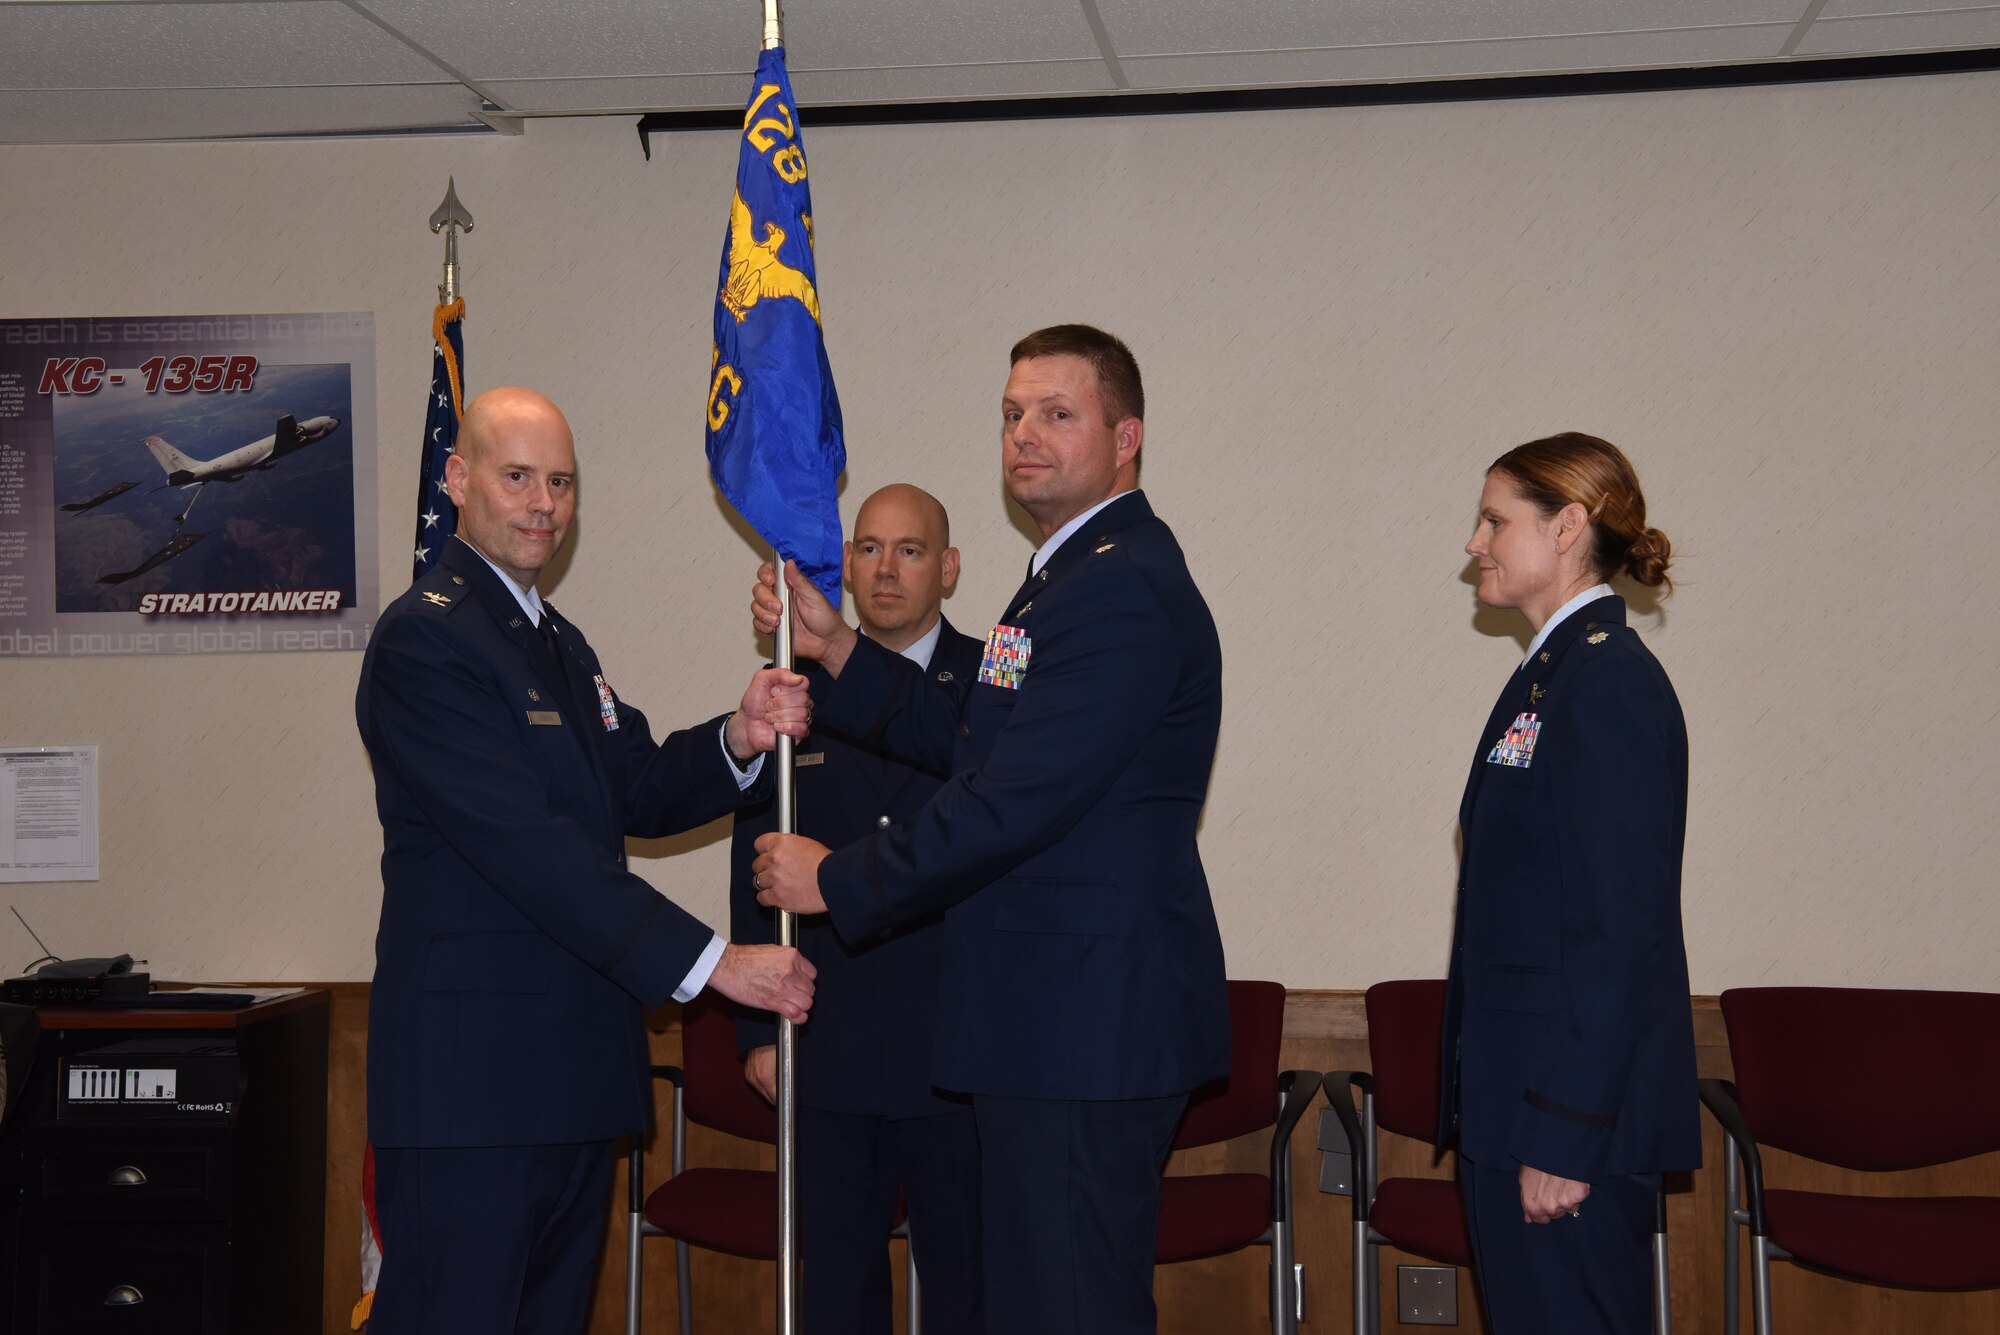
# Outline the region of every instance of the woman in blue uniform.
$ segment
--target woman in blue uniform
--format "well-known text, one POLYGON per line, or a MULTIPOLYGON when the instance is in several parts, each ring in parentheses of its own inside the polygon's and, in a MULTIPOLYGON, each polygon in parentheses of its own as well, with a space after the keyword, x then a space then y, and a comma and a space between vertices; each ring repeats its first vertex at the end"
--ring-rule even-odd
POLYGON ((1476 1262, 1493 1335, 1650 1331, 1651 1220, 1661 1173, 1699 1166, 1695 1060, 1679 899, 1688 776, 1686 725, 1668 676, 1625 621, 1625 605, 1607 581, 1623 575, 1646 587, 1668 585, 1669 540, 1646 522, 1644 498, 1629 460, 1610 442, 1570 432, 1510 449, 1489 467, 1468 552, 1478 562, 1480 602, 1521 612, 1536 633, 1481 733, 1461 807, 1462 860, 1444 1033, 1440 1145, 1455 1134, 1476 1262))

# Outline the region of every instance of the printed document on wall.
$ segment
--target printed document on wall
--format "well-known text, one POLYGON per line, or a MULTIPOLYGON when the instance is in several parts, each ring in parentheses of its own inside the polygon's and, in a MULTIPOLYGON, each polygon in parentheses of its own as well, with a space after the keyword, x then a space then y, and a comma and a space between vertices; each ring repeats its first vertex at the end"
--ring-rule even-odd
POLYGON ((97 747, 91 746, 0 749, 0 882, 95 881, 99 878, 97 747))

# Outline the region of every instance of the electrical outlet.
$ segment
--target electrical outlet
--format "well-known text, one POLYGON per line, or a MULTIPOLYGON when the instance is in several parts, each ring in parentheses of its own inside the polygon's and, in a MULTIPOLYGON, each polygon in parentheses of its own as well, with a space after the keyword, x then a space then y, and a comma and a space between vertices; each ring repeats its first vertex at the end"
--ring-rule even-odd
POLYGON ((1458 1271, 1453 1267, 1398 1265, 1397 1270, 1397 1317, 1400 1324, 1457 1326, 1458 1271))

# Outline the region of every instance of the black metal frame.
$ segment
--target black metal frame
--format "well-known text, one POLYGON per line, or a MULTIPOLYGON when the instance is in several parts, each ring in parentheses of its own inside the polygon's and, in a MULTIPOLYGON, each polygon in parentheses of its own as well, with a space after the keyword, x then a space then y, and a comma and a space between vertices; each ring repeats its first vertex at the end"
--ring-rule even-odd
POLYGON ((1321 1085, 1321 1072, 1302 1069, 1281 1070, 1277 1080, 1279 1112, 1273 1127, 1269 1158, 1271 1226, 1258 1240, 1271 1246, 1269 1297, 1273 1335, 1296 1335, 1301 1315, 1302 1292, 1297 1270, 1291 1150, 1292 1135, 1321 1085))
MULTIPOLYGON (((639 1335, 642 1292, 642 1239, 651 1236, 670 1236, 645 1219, 644 1136, 631 1139, 628 1155, 628 1231, 625 1335, 639 1335)), ((671 1117, 671 1177, 680 1175, 686 1168, 686 1124, 684 1104, 685 1073, 680 1066, 654 1065, 650 1067, 651 1078, 668 1080, 673 1086, 671 1117)), ((686 1241, 675 1237, 678 1329, 681 1335, 692 1335, 691 1248, 686 1241)), ((906 1250, 907 1312, 907 1335, 922 1335, 919 1279, 913 1250, 906 1250)), ((889 1236, 910 1240, 907 1220, 896 1227, 889 1236)))
POLYGON ((1728 1142, 1725 1150, 1724 1335, 1736 1335, 1739 1330, 1741 1227, 1749 1228, 1753 1260, 1752 1275, 1753 1319, 1756 1335, 1771 1335, 1772 1324, 1769 1282, 1770 1261, 1774 1259, 1791 1259, 1790 1254, 1770 1240, 1766 1215, 1764 1179, 1759 1147, 1736 1101, 1736 1086, 1729 1080, 1709 1078, 1697 1082, 1702 1102, 1718 1122, 1728 1142))
MULTIPOLYGON (((1378 1248, 1384 1243, 1396 1243, 1373 1228, 1371 1217, 1378 1184, 1377 1130, 1374 1111, 1374 1082, 1371 1072, 1344 1069, 1327 1074, 1323 1083, 1326 1099, 1340 1123, 1348 1145, 1353 1196, 1352 1225, 1353 1298, 1352 1329, 1355 1335, 1379 1335, 1381 1328, 1378 1248), (1360 1090, 1360 1106, 1358 1111, 1348 1090, 1360 1090)), ((1654 1325, 1656 1335, 1671 1335, 1670 1281, 1665 1198, 1663 1191, 1655 1197, 1653 1252, 1654 1270, 1654 1325)))
MULTIPOLYGON (((1947 51, 1834 57, 1730 65, 1428 80, 1390 83, 1310 85, 1182 92, 1123 92, 1080 95, 907 103, 832 104, 813 107, 809 121, 815 127, 977 122, 1413 104, 1757 86, 1984 71, 2000 68, 2000 49, 1980 48, 1947 51)), ((723 130, 741 131, 743 113, 737 107, 645 113, 635 127, 648 160, 652 132, 723 130)))

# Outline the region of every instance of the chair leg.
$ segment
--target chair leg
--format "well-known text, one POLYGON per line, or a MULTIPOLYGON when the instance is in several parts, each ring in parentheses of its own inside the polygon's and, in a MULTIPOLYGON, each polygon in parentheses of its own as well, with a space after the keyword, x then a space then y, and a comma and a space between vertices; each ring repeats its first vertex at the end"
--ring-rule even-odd
POLYGON ((1664 1192, 1656 1195, 1653 1246, 1654 1278, 1654 1323, 1655 1335, 1671 1335, 1670 1269, 1664 1192))
POLYGON ((1270 1227, 1270 1265, 1268 1291, 1272 1335, 1289 1335, 1288 1307, 1287 1300, 1289 1286, 1287 1279, 1289 1271, 1287 1239, 1288 1224, 1274 1220, 1270 1227))
POLYGON ((626 1304, 625 1335, 639 1335, 642 1298, 641 1212, 633 1210, 628 1217, 626 1304))
POLYGON ((677 1311, 679 1335, 693 1335, 690 1253, 688 1244, 676 1238, 677 1311))
POLYGON ((907 1335, 921 1335, 922 1326, 921 1315, 921 1290, 913 1243, 906 1231, 907 1335))
POLYGON ((1738 1335, 1740 1323, 1741 1287, 1741 1196, 1741 1161, 1733 1145, 1725 1145, 1725 1201, 1723 1277, 1724 1300, 1723 1327, 1724 1335, 1738 1335))
POLYGON ((1766 1237, 1753 1237, 1753 1259, 1752 1282, 1756 1335, 1772 1335, 1772 1318, 1770 1298, 1770 1243, 1766 1237))
POLYGON ((1369 1315, 1371 1285, 1369 1279, 1373 1262, 1373 1250, 1367 1239, 1368 1224, 1358 1219, 1353 1223, 1352 1248, 1352 1335, 1369 1335, 1371 1327, 1369 1315))

